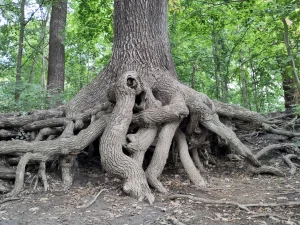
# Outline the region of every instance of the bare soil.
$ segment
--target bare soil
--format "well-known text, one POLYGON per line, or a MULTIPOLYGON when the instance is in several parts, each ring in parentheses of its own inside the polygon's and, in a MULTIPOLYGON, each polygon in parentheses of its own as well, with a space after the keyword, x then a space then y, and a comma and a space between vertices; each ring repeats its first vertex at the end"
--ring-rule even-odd
MULTIPOLYGON (((35 190, 29 187, 33 176, 28 174, 25 190, 21 194, 19 200, 4 203, 0 205, 0 225, 7 225, 24 224, 37 225, 70 224, 75 225, 88 224, 111 225, 148 225, 175 224, 167 219, 170 215, 185 224, 194 225, 199 224, 204 225, 223 224, 300 224, 300 206, 250 207, 251 212, 245 211, 235 206, 225 205, 206 204, 186 199, 169 200, 168 196, 155 193, 156 199, 153 205, 139 201, 124 194, 121 189, 121 180, 101 171, 99 166, 81 165, 76 174, 74 184, 71 189, 67 191, 61 190, 61 184, 56 174, 48 174, 51 191, 47 192, 42 191, 42 186, 35 190), (106 189, 89 208, 77 208, 89 200, 102 189, 106 189)), ((169 194, 181 193, 209 199, 233 201, 243 204, 254 203, 283 203, 295 201, 300 201, 300 177, 298 170, 294 176, 289 174, 289 168, 282 162, 282 153, 272 153, 262 162, 280 168, 286 173, 286 177, 278 177, 267 175, 260 175, 254 176, 249 173, 243 161, 218 160, 218 165, 209 169, 205 175, 208 185, 209 191, 205 192, 195 189, 188 179, 180 165, 175 168, 166 168, 161 179, 164 185, 169 189, 169 194)), ((259 135, 242 139, 254 152, 271 143, 288 142, 297 142, 277 135, 259 134, 259 135)))

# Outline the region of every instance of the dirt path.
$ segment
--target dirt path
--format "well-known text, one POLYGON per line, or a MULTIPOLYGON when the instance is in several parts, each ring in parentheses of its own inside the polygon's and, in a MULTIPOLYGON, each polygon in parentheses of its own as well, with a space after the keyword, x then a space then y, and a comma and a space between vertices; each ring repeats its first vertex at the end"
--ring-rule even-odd
MULTIPOLYGON (((98 171, 90 171, 82 170, 76 175, 75 184, 69 192, 59 191, 29 193, 23 192, 19 200, 2 204, 0 208, 0 224, 6 225, 21 224, 39 225, 66 224, 78 225, 82 224, 125 225, 139 225, 172 224, 167 218, 173 216, 183 223, 192 225, 199 224, 300 224, 300 207, 252 207, 250 213, 233 206, 211 205, 184 199, 170 200, 165 196, 157 194, 155 203, 151 206, 145 202, 140 202, 123 194, 121 190, 121 180, 109 176, 98 171), (109 189, 101 194, 92 206, 84 209, 76 207, 88 200, 102 188, 109 189), (89 176, 92 174, 100 174, 97 176, 89 176)), ((266 203, 296 201, 300 201, 300 181, 298 174, 292 177, 281 178, 269 176, 253 176, 244 172, 244 168, 239 168, 243 163, 228 162, 218 168, 213 168, 207 173, 210 191, 206 193, 195 190, 189 182, 185 174, 180 174, 181 170, 177 169, 174 176, 174 171, 167 171, 162 178, 164 185, 170 189, 170 193, 189 194, 204 198, 236 201, 240 203, 266 203)), ((61 185, 57 181, 51 184, 54 188, 61 185)))
MULTIPOLYGON (((300 224, 300 206, 254 207, 249 207, 250 213, 235 206, 225 205, 210 205, 187 199, 180 199, 170 200, 168 196, 155 193, 156 200, 152 206, 145 202, 140 202, 123 194, 121 187, 121 180, 100 171, 99 166, 91 166, 86 165, 80 167, 71 190, 67 191, 60 190, 62 185, 56 175, 50 173, 49 181, 51 192, 43 192, 41 187, 34 191, 29 187, 32 179, 28 178, 25 189, 20 196, 20 200, 0 204, 0 225, 57 225, 83 225, 87 224, 108 225, 161 225, 175 224, 166 219, 170 216, 187 225, 204 225, 251 224, 255 225, 260 224, 300 224), (91 206, 85 209, 79 207, 102 189, 106 189, 91 206)), ((268 164, 282 169, 287 176, 282 178, 268 175, 251 175, 247 170, 244 161, 235 162, 227 160, 218 161, 218 166, 210 168, 204 176, 207 180, 209 192, 201 192, 191 185, 183 169, 179 165, 176 169, 170 168, 165 170, 161 179, 163 183, 169 190, 169 194, 184 194, 196 196, 202 198, 237 202, 241 204, 258 203, 283 203, 300 201, 300 176, 298 168, 295 175, 290 175, 288 167, 282 162, 282 155, 287 153, 277 151, 262 159, 264 164, 268 164)), ((255 152, 271 143, 291 142, 296 143, 298 139, 292 140, 276 135, 265 134, 253 136, 243 140, 245 144, 255 152)))

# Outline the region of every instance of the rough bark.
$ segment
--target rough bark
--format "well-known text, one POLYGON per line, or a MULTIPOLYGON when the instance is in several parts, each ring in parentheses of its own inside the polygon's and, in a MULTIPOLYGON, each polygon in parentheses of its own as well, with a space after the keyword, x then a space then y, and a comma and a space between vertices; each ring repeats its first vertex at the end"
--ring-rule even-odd
POLYGON ((17 68, 16 72, 15 97, 15 102, 18 103, 20 98, 22 81, 21 78, 22 66, 23 48, 23 44, 25 28, 26 24, 25 23, 25 6, 26 0, 22 0, 21 2, 20 13, 19 26, 20 24, 19 36, 18 49, 17 68))
MULTIPOLYGON (((64 37, 64 33, 66 24, 67 8, 67 0, 56 0, 58 1, 53 1, 52 5, 52 9, 50 23, 49 49, 48 75, 47 85, 47 89, 49 94, 49 99, 55 99, 55 95, 64 91, 65 62, 65 56, 64 37)), ((53 105, 58 105, 61 103, 58 101, 53 105)))
POLYGON ((299 93, 300 91, 300 81, 297 72, 294 59, 289 42, 288 27, 287 23, 285 18, 282 18, 282 20, 284 27, 284 41, 286 48, 288 56, 290 60, 290 62, 292 69, 294 78, 294 82, 295 82, 299 93))
POLYGON ((114 86, 114 92, 116 104, 112 113, 109 121, 101 138, 100 147, 101 163, 104 169, 120 176, 125 179, 123 190, 127 193, 142 199, 147 198, 151 204, 154 200, 154 197, 151 192, 146 180, 146 176, 141 166, 134 160, 122 152, 122 146, 125 141, 125 137, 131 121, 133 112, 132 112, 135 101, 135 97, 140 91, 140 83, 138 82, 138 78, 135 73, 129 72, 120 77, 120 78, 114 86))

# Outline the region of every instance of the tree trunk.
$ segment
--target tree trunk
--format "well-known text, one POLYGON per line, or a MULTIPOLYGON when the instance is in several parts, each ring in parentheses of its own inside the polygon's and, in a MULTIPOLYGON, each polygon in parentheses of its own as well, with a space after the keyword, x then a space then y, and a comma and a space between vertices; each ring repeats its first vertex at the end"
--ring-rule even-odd
POLYGON ((282 20, 284 27, 284 41, 288 55, 292 69, 293 74, 294 78, 294 80, 297 86, 298 92, 300 92, 300 81, 297 72, 295 64, 293 55, 291 51, 291 48, 289 42, 288 30, 288 26, 286 21, 284 17, 282 20))
POLYGON ((243 106, 248 109, 250 109, 249 100, 248 101, 247 85, 247 81, 245 71, 245 63, 241 52, 241 59, 240 57, 241 63, 241 78, 240 76, 241 82, 241 86, 243 101, 243 106))
POLYGON ((220 100, 220 93, 219 86, 220 80, 219 82, 220 76, 220 72, 221 74, 220 67, 220 62, 221 64, 219 57, 218 45, 217 40, 217 36, 214 23, 213 22, 212 37, 212 49, 214 64, 214 69, 215 87, 215 95, 216 99, 220 100))
POLYGON ((176 75, 174 63, 170 51, 170 45, 168 35, 167 10, 168 4, 166 0, 161 1, 159 0, 148 1, 144 0, 138 2, 134 0, 126 1, 114 1, 114 37, 112 58, 106 68, 88 85, 81 90, 68 104, 68 113, 73 114, 82 111, 87 108, 90 108, 99 103, 107 100, 106 93, 109 83, 115 81, 119 75, 127 71, 136 71, 145 76, 149 75, 149 71, 157 70, 168 70, 176 80, 176 75))
POLYGON ((23 0, 21 1, 20 14, 19 22, 20 26, 19 35, 18 52, 17 65, 15 91, 15 103, 19 103, 21 91, 22 79, 21 81, 22 65, 23 47, 24 33, 26 24, 25 23, 25 6, 26 0, 23 0))
POLYGON ((41 85, 46 91, 47 86, 45 70, 46 64, 45 51, 45 47, 46 29, 49 17, 50 11, 47 7, 46 16, 47 17, 43 20, 42 20, 41 43, 42 60, 41 77, 41 85))
POLYGON ((51 98, 54 100, 54 104, 57 105, 61 104, 61 102, 55 100, 55 95, 64 91, 65 62, 65 58, 64 35, 66 23, 67 9, 67 0, 60 0, 56 1, 53 1, 52 6, 50 25, 49 51, 48 73, 47 88, 49 96, 50 94, 49 101, 51 98))
POLYGON ((191 88, 195 89, 195 75, 197 66, 196 63, 197 63, 196 60, 192 68, 191 81, 191 88))

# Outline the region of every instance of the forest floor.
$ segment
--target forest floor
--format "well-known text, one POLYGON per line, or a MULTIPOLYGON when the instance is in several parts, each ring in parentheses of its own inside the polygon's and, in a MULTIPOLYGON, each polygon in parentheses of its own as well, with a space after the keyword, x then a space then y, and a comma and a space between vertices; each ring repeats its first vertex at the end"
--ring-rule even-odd
MULTIPOLYGON (((167 195, 155 193, 156 199, 153 205, 139 201, 124 194, 121 189, 121 180, 101 171, 96 164, 80 165, 76 174, 74 184, 69 191, 60 190, 61 184, 56 174, 49 174, 49 182, 52 190, 46 193, 41 190, 32 191, 29 185, 31 179, 27 178, 27 184, 19 200, 7 202, 0 205, 0 225, 26 224, 33 225, 51 225, 55 224, 70 225, 92 224, 107 225, 146 225, 175 224, 179 221, 186 225, 240 224, 300 224, 300 205, 295 206, 257 207, 249 207, 250 213, 238 207, 226 204, 225 205, 207 204, 188 199, 180 199, 170 200, 167 195), (106 189, 89 208, 78 208, 86 201, 90 201, 101 189, 106 189), (171 222, 170 217, 178 221, 171 222)), ((289 175, 289 169, 282 160, 282 153, 275 152, 262 159, 263 163, 281 168, 285 173, 286 177, 278 177, 267 175, 252 175, 248 172, 244 161, 234 161, 226 160, 218 161, 218 165, 209 169, 205 175, 208 185, 209 191, 205 192, 198 190, 191 184, 179 164, 176 169, 166 168, 161 179, 163 183, 169 190, 169 194, 184 194, 209 199, 232 201, 242 204, 257 203, 275 203, 300 202, 300 175, 298 171, 293 175, 289 175)), ((265 133, 261 133, 241 140, 255 152, 271 143, 292 142, 298 142, 296 138, 290 140, 282 136, 265 133)))

